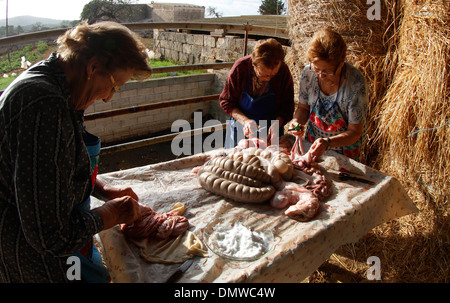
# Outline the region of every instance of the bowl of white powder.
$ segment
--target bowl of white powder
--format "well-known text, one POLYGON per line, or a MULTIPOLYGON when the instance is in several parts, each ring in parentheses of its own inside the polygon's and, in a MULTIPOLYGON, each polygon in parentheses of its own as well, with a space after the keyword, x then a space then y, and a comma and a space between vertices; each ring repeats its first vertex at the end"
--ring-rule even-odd
POLYGON ((270 231, 255 231, 240 222, 233 223, 224 223, 213 226, 204 230, 204 242, 209 249, 215 254, 228 259, 240 261, 252 261, 258 259, 270 251, 273 245, 274 241, 273 233, 270 231))

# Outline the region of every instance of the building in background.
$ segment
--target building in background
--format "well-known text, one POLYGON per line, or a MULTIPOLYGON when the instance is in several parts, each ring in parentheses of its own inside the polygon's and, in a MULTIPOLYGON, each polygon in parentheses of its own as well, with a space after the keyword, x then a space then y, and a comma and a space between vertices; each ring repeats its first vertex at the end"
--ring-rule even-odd
POLYGON ((131 4, 131 14, 125 14, 120 19, 121 22, 170 22, 185 21, 203 19, 205 15, 205 7, 203 6, 180 3, 159 3, 153 2, 149 4, 131 4))

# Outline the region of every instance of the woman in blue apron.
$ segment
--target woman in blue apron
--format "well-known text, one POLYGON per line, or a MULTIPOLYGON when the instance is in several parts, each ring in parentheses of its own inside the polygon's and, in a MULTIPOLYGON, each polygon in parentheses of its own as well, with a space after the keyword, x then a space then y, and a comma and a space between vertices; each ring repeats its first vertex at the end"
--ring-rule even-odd
POLYGON ((227 127, 225 141, 225 148, 234 148, 242 139, 251 138, 261 139, 268 144, 276 144, 276 139, 284 133, 284 125, 292 119, 294 108, 292 75, 284 61, 284 52, 282 46, 274 39, 259 41, 251 55, 239 59, 232 68, 220 97, 220 105, 230 117, 227 127))
MULTIPOLYGON (((290 128, 308 123, 305 139, 312 143, 311 152, 317 159, 325 150, 330 149, 356 160, 361 161, 361 149, 365 142, 366 124, 368 109, 368 102, 364 77, 358 70, 345 60, 346 45, 340 34, 328 29, 316 32, 308 47, 306 57, 311 63, 304 68, 301 75, 299 101, 298 108, 291 123, 290 128)), ((295 135, 302 135, 304 130, 291 132, 295 135)))
MULTIPOLYGON (((253 98, 249 93, 249 86, 252 81, 253 67, 249 78, 244 92, 243 92, 240 104, 240 110, 247 118, 256 122, 250 127, 253 132, 252 137, 257 137, 257 129, 261 129, 260 136, 262 138, 267 137, 268 130, 271 129, 272 123, 276 123, 275 111, 276 105, 276 96, 269 82, 269 92, 266 94, 256 98, 253 98)), ((227 127, 225 143, 225 148, 230 148, 235 147, 240 140, 247 138, 244 129, 245 126, 232 117, 231 116, 227 127)), ((283 135, 283 130, 278 127, 278 134, 279 136, 283 135)))

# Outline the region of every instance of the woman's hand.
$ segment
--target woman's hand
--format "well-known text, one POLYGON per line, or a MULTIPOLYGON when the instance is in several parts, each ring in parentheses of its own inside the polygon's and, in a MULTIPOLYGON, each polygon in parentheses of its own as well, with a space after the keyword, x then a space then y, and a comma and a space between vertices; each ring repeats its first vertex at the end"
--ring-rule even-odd
POLYGON ((128 224, 132 223, 141 217, 140 206, 138 202, 130 196, 125 196, 113 199, 108 201, 100 207, 93 209, 99 213, 103 220, 104 226, 104 230, 108 229, 118 224, 128 224))
POLYGON ((131 197, 137 201, 139 201, 139 198, 132 188, 127 186, 128 187, 113 187, 105 184, 97 178, 95 186, 95 191, 99 194, 105 198, 109 200, 126 196, 130 196, 131 197))
POLYGON ((299 120, 295 119, 291 121, 291 125, 290 123, 288 130, 289 129, 299 128, 299 130, 292 130, 288 132, 292 134, 292 135, 300 137, 303 137, 304 133, 304 125, 302 125, 297 121, 299 120))
POLYGON ((105 186, 106 191, 107 195, 106 198, 111 199, 127 196, 130 196, 137 201, 139 201, 139 197, 137 195, 133 190, 131 187, 117 187, 105 186))
POLYGON ((268 131, 267 138, 267 146, 273 145, 274 144, 279 145, 279 128, 280 124, 279 121, 275 121, 270 127, 268 131))
POLYGON ((311 146, 310 150, 310 154, 311 154, 314 161, 317 161, 322 154, 329 148, 329 138, 327 139, 323 138, 319 138, 315 140, 311 146))
POLYGON ((258 126, 255 121, 251 119, 247 119, 244 124, 243 130, 244 136, 248 138, 252 138, 256 137, 256 132, 258 128, 258 126))

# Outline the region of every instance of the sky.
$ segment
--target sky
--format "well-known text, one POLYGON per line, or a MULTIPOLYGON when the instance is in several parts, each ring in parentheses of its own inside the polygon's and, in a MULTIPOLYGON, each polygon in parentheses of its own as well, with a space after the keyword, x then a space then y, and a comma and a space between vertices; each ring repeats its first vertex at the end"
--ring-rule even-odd
MULTIPOLYGON (((8 0, 8 18, 25 15, 62 20, 78 20, 82 11, 84 6, 92 0, 8 0)), ((205 14, 209 6, 216 8, 216 12, 221 13, 224 17, 228 16, 251 15, 258 15, 258 9, 262 0, 154 0, 154 2, 165 3, 184 3, 205 6, 205 14)), ((0 0, 0 19, 6 19, 6 0, 0 0)), ((141 3, 139 4, 151 3, 152 0, 133 0, 133 3, 141 3)))

